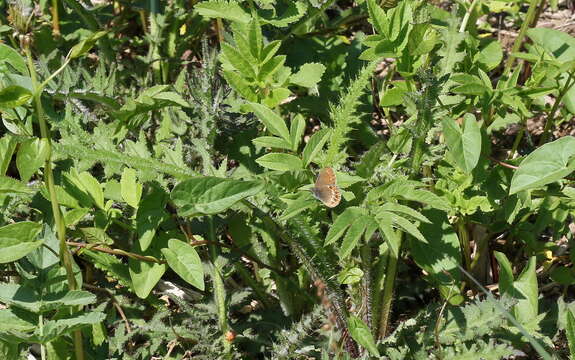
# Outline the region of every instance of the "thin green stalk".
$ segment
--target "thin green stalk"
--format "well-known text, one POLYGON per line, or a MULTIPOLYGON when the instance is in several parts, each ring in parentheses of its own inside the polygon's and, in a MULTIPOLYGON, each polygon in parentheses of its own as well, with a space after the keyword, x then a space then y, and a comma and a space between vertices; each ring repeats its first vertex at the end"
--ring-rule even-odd
MULTIPOLYGON (((33 89, 33 100, 36 111, 37 118, 40 126, 41 138, 45 140, 47 150, 46 159, 44 167, 44 179, 49 193, 50 201, 60 247, 60 260, 66 271, 69 290, 76 290, 78 287, 73 272, 72 264, 73 260, 66 243, 66 227, 61 214, 55 188, 51 159, 52 151, 51 136, 46 121, 41 101, 42 85, 39 85, 29 46, 27 43, 24 47, 26 55, 32 83, 33 89)), ((80 329, 73 332, 76 360, 84 360, 84 353, 82 343, 82 339, 80 329)))
POLYGON ((469 234, 466 228, 465 223, 465 218, 460 217, 457 222, 457 230, 461 248, 463 253, 464 259, 465 268, 469 270, 471 266, 471 252, 469 234))
POLYGON ((480 0, 473 0, 463 19, 460 27, 459 32, 462 33, 464 32, 467 26, 467 24, 472 13, 476 5, 479 1, 480 0))
MULTIPOLYGON (((40 337, 43 337, 44 333, 44 324, 43 315, 41 312, 39 315, 38 322, 40 337)), ((46 360, 46 351, 45 346, 42 342, 40 345, 40 350, 41 360, 46 360)))
POLYGON ((380 318, 377 338, 382 339, 387 336, 389 319, 390 317, 395 281, 397 274, 397 267, 399 259, 399 253, 402 245, 403 233, 400 232, 398 242, 398 253, 395 255, 393 251, 389 250, 385 272, 385 278, 382 296, 381 299, 381 311, 379 317, 380 318))
POLYGON ((531 0, 525 19, 521 27, 510 54, 507 60, 503 74, 503 78, 507 78, 512 67, 515 59, 514 53, 518 52, 520 49, 526 34, 526 32, 532 24, 536 14, 537 9, 541 0, 531 0))
POLYGON ((58 4, 59 6, 58 0, 52 0, 52 5, 51 9, 52 17, 52 21, 53 35, 56 37, 60 37, 61 33, 60 32, 59 11, 58 4))
POLYGON ((231 348, 230 343, 227 341, 225 336, 228 330, 227 314, 226 307, 226 297, 224 283, 217 260, 219 256, 219 249, 215 244, 217 241, 215 231, 215 227, 213 221, 213 217, 207 217, 208 227, 208 248, 212 264, 214 293, 215 301, 217 309, 219 326, 223 337, 221 338, 226 354, 230 355, 231 348))
POLYGON ((560 104, 562 99, 565 95, 575 83, 575 70, 569 73, 569 76, 555 101, 547 119, 544 128, 539 144, 540 146, 544 144, 548 141, 549 137, 549 133, 554 123, 556 113, 560 104))

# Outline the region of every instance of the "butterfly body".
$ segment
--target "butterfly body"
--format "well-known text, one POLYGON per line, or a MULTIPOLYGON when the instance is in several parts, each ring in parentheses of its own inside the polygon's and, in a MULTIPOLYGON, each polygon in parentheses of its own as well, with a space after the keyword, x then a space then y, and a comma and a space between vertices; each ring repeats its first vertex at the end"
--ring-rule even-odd
POLYGON ((340 203, 341 199, 341 193, 339 189, 336 184, 336 178, 335 173, 332 168, 323 168, 319 173, 314 186, 311 190, 312 194, 326 206, 331 208, 335 207, 340 203))

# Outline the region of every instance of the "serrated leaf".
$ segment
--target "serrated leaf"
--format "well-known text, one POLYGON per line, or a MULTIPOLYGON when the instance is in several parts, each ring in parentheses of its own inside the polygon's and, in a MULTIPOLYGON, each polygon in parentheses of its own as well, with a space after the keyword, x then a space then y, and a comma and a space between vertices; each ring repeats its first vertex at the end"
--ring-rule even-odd
POLYGON ((326 237, 324 244, 324 246, 331 244, 337 241, 344 233, 351 224, 357 219, 361 217, 366 215, 365 211, 358 207, 348 207, 338 216, 330 228, 326 237))
POLYGON ((380 206, 378 210, 394 212, 408 215, 424 223, 430 223, 429 219, 427 219, 424 215, 417 211, 407 206, 395 203, 388 202, 380 206))
POLYGON ((299 170, 303 169, 303 164, 301 159, 296 156, 290 154, 278 153, 269 153, 255 160, 260 165, 266 168, 273 170, 286 171, 295 170, 299 170))
POLYGON ((256 75, 252 64, 234 47, 226 43, 222 43, 221 48, 223 56, 225 56, 225 60, 235 68, 243 77, 255 79, 256 75))
POLYGON ((319 63, 306 63, 300 67, 299 71, 290 77, 290 82, 293 84, 309 88, 315 87, 320 81, 326 69, 324 65, 319 63))
POLYGON ((556 181, 570 174, 575 168, 575 161, 572 160, 575 153, 575 137, 570 136, 566 136, 552 142, 545 144, 534 151, 523 160, 514 174, 511 180, 509 194, 512 195, 520 191, 536 188, 556 181))
POLYGON ((292 147, 291 150, 296 152, 298 148, 304 134, 306 126, 306 122, 304 118, 301 114, 297 114, 292 120, 290 128, 290 134, 292 147))
POLYGON ((204 290, 204 273, 201 260, 195 249, 188 244, 176 239, 170 239, 168 242, 168 248, 161 249, 171 269, 175 271, 179 276, 190 284, 202 291, 204 290))
POLYGON ((0 176, 0 195, 5 194, 19 195, 20 194, 31 194, 36 191, 32 188, 27 186, 26 183, 17 180, 7 176, 0 176))
POLYGON ((24 309, 36 313, 42 313, 55 310, 67 306, 88 305, 96 301, 96 296, 86 291, 74 290, 63 292, 48 294, 41 298, 36 293, 32 288, 12 283, 0 284, 0 301, 8 305, 24 309))
POLYGON ((351 225, 346 233, 344 237, 340 248, 339 255, 340 259, 344 259, 348 257, 358 244, 361 237, 366 230, 368 225, 374 220, 370 217, 364 214, 364 216, 358 217, 351 225))
POLYGON ((212 0, 210 1, 206 1, 199 3, 194 6, 194 10, 196 11, 202 16, 210 18, 220 18, 232 21, 236 21, 242 23, 247 23, 251 20, 251 16, 235 1, 224 1, 212 0))

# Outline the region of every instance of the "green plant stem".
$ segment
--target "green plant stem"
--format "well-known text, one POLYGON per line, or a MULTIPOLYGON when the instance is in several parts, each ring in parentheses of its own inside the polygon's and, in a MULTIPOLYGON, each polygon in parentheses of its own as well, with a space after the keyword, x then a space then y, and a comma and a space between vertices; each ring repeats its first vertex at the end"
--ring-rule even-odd
MULTIPOLYGON (((37 119, 40 126, 41 138, 45 140, 47 149, 46 159, 44 167, 44 178, 49 194, 55 225, 60 246, 60 260, 66 271, 67 279, 69 290, 76 290, 78 287, 74 275, 72 266, 73 260, 66 243, 66 227, 60 211, 59 205, 55 188, 51 157, 52 153, 51 136, 46 121, 41 101, 42 87, 38 82, 35 68, 29 46, 24 46, 33 88, 33 100, 36 111, 37 119)), ((73 334, 76 360, 84 360, 84 353, 82 343, 82 339, 80 330, 76 330, 73 334)))
POLYGON ((513 47, 507 60, 502 77, 507 78, 515 60, 515 56, 512 54, 519 51, 521 47, 527 31, 534 21, 537 9, 541 0, 531 0, 525 19, 521 27, 518 35, 514 42, 513 47))
POLYGON ((569 76, 555 101, 547 119, 545 123, 544 129, 539 144, 540 146, 544 144, 548 141, 549 137, 550 131, 554 123, 556 113, 560 104, 562 99, 565 95, 575 83, 575 71, 570 71, 569 76))
POLYGON ((225 289, 223 279, 218 265, 219 249, 215 244, 216 239, 215 227, 212 216, 207 216, 208 230, 208 248, 212 264, 213 274, 213 278, 214 296, 217 309, 219 326, 222 334, 222 343, 227 356, 230 356, 231 347, 225 336, 228 330, 225 289))
POLYGON ((53 35, 56 37, 60 37, 60 30, 59 13, 58 4, 59 6, 58 0, 52 0, 52 5, 51 9, 52 17, 52 23, 53 35))
MULTIPOLYGON (((43 337, 44 333, 44 324, 43 315, 44 314, 40 313, 38 319, 39 332, 41 337, 43 337)), ((45 346, 42 342, 40 345, 40 351, 41 359, 44 360, 46 359, 46 353, 45 346)))
POLYGON ((458 237, 460 241, 460 245, 463 253, 465 267, 468 271, 471 267, 471 252, 469 234, 466 227, 465 220, 462 216, 457 221, 457 229, 458 237))
POLYGON ((472 13, 476 5, 479 1, 477 0, 473 0, 463 19, 460 27, 459 32, 462 33, 464 32, 467 26, 467 24, 472 13))
POLYGON ((391 306, 393 298, 393 293, 397 272, 397 268, 399 257, 399 253, 402 245, 403 233, 400 233, 398 243, 398 253, 394 254, 389 248, 388 251, 387 262, 385 272, 385 278, 381 303, 381 312, 379 316, 379 323, 377 339, 382 339, 387 336, 388 326, 391 310, 391 306))

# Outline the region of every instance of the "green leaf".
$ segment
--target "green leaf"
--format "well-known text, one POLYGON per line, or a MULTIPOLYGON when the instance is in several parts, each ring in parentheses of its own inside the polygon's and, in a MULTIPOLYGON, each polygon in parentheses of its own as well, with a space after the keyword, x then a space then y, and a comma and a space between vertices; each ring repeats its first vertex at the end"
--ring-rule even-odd
POLYGON ((10 164, 13 154, 16 149, 17 142, 15 138, 9 135, 4 135, 0 140, 0 175, 5 175, 10 164))
POLYGON ((299 71, 290 77, 290 82, 293 84, 309 88, 315 87, 320 81, 326 69, 324 65, 320 63, 306 63, 300 67, 299 71))
POLYGON ((459 239, 453 228, 449 223, 445 213, 437 210, 427 210, 422 213, 432 221, 428 224, 423 224, 419 227, 427 235, 428 243, 424 243, 420 241, 410 241, 409 244, 413 258, 417 265, 428 273, 427 279, 439 288, 441 295, 452 304, 456 305, 463 301, 463 297, 459 289, 461 282, 461 274, 457 266, 461 258, 459 239))
POLYGON ((513 292, 512 296, 517 299, 517 303, 514 307, 514 312, 515 316, 520 323, 526 324, 537 318, 538 314, 538 287, 536 271, 536 256, 531 257, 527 266, 514 282, 513 285, 513 292))
POLYGON ((366 230, 369 225, 375 221, 370 217, 365 215, 358 218, 352 223, 344 237, 340 248, 339 255, 340 259, 344 259, 350 255, 353 250, 357 245, 361 237, 366 230))
POLYGON ((263 82, 271 83, 274 80, 271 78, 284 64, 286 59, 286 55, 280 55, 272 58, 268 60, 268 61, 261 65, 259 71, 257 75, 257 80, 263 82))
POLYGON ((223 1, 211 0, 199 3, 194 6, 195 11, 202 16, 210 18, 219 18, 242 23, 249 23, 252 17, 235 1, 223 1))
POLYGON ((495 250, 494 255, 499 265, 500 272, 499 283, 499 289, 501 293, 508 293, 512 292, 514 278, 511 264, 505 255, 506 254, 496 251, 495 250))
POLYGON ((475 56, 475 60, 482 65, 485 71, 489 71, 497 67, 503 58, 503 54, 501 46, 498 41, 493 40, 488 42, 487 45, 482 48, 479 53, 475 56))
POLYGON ((303 164, 301 159, 296 156, 290 154, 280 153, 269 153, 255 160, 257 163, 262 166, 269 169, 282 171, 299 170, 303 169, 303 164))
POLYGON ((26 183, 22 182, 7 176, 0 176, 0 195, 7 194, 17 195, 20 194, 31 194, 35 192, 34 189, 27 186, 26 183))
POLYGON ((331 136, 331 129, 321 129, 312 135, 305 147, 302 153, 303 161, 303 166, 306 167, 314 160, 316 156, 322 149, 331 136))
POLYGON ((575 161, 571 161, 575 153, 575 137, 569 136, 565 136, 538 148, 526 157, 521 163, 511 179, 509 194, 512 195, 520 191, 536 188, 556 181, 570 174, 575 168, 575 161))
POLYGON ((475 118, 472 114, 466 114, 464 118, 464 127, 463 132, 453 119, 446 117, 442 122, 445 139, 451 155, 455 161, 458 167, 467 173, 471 172, 477 164, 481 153, 481 134, 480 129, 475 118))
POLYGON ((424 215, 417 211, 407 206, 395 203, 388 202, 380 206, 379 209, 383 211, 387 211, 399 213, 408 215, 424 223, 430 223, 429 219, 427 219, 424 215))
POLYGON ((175 271, 180 277, 192 285, 202 291, 204 290, 204 274, 201 260, 195 249, 188 244, 182 241, 174 239, 170 239, 168 242, 168 248, 161 249, 171 269, 175 271))
POLYGON ((264 184, 258 181, 243 181, 211 177, 197 177, 180 183, 171 191, 171 198, 178 209, 179 216, 192 216, 200 214, 215 214, 224 211, 239 201, 247 197, 255 195, 262 191, 264 184))
POLYGON ((254 79, 256 76, 254 68, 252 64, 234 47, 226 43, 221 44, 222 49, 222 53, 225 58, 221 60, 226 61, 238 71, 242 74, 243 77, 248 78, 254 79))
POLYGON ((292 147, 291 148, 292 151, 297 151, 300 143, 305 132, 306 122, 304 118, 301 114, 297 114, 292 120, 290 128, 290 134, 292 147))
POLYGON ((260 104, 254 103, 250 103, 248 106, 264 124, 273 135, 279 136, 288 142, 291 143, 289 131, 284 120, 278 115, 266 106, 260 104))
POLYGON ((565 309, 566 313, 566 335, 568 342, 568 346, 571 358, 575 360, 575 316, 571 310, 567 309, 565 309))
POLYGON ((86 39, 83 40, 74 46, 70 49, 69 58, 72 59, 77 58, 85 54, 93 47, 97 40, 101 38, 107 34, 107 31, 100 31, 91 35, 86 39))
POLYGON ((266 147, 271 148, 276 148, 290 150, 292 149, 292 145, 284 140, 284 139, 277 137, 267 136, 263 136, 251 140, 253 141, 251 142, 258 146, 266 147))
POLYGON ((297 199, 290 202, 280 217, 280 221, 285 221, 289 219, 307 209, 317 206, 317 202, 313 198, 310 193, 304 194, 297 199))
POLYGON ((86 291, 74 290, 64 292, 48 294, 41 298, 36 294, 34 290, 28 287, 11 283, 0 284, 0 301, 8 305, 24 309, 36 313, 42 313, 62 308, 64 306, 71 306, 88 305, 96 301, 96 296, 86 291))
MULTIPOLYGON (((149 262, 130 258, 128 262, 130 277, 132 281, 133 288, 137 296, 142 299, 146 298, 165 272, 167 267, 166 265, 153 262, 149 262)), ((135 242, 132 251, 137 254, 145 256, 151 256, 159 258, 160 251, 158 251, 153 243, 146 251, 141 251, 140 242, 135 242)))
POLYGON ((27 89, 23 87, 15 85, 11 85, 0 90, 0 109, 8 109, 23 105, 27 103, 32 97, 32 93, 27 89))
POLYGON ((17 154, 16 163, 22 181, 27 182, 39 168, 43 166, 48 154, 48 145, 47 140, 38 138, 30 139, 20 144, 20 147, 17 154))
POLYGON ((142 185, 137 183, 136 178, 136 171, 133 169, 125 167, 122 173, 120 182, 121 186, 121 194, 124 201, 129 205, 136 209, 138 208, 139 202, 141 198, 142 192, 142 185))
POLYGON ((43 244, 43 240, 37 237, 43 226, 37 223, 24 221, 0 227, 0 263, 7 263, 15 261, 25 256, 43 244))
POLYGON ((353 339, 357 341, 361 345, 369 351, 371 355, 376 357, 380 357, 380 355, 376 345, 372 334, 369 328, 362 320, 357 317, 352 315, 348 320, 349 328, 349 332, 353 339))
POLYGON ((337 241, 344 233, 351 224, 357 219, 361 217, 367 215, 364 209, 357 207, 348 207, 339 215, 333 223, 329 230, 324 243, 324 246, 331 244, 337 241))
POLYGON ((27 342, 36 342, 45 344, 61 336, 83 328, 92 325, 100 323, 106 319, 106 314, 95 311, 90 311, 90 312, 78 315, 74 317, 70 318, 54 320, 49 320, 45 322, 43 331, 36 329, 34 338, 32 338, 27 342))
POLYGON ((393 224, 402 229, 414 237, 423 242, 428 243, 427 239, 423 235, 419 230, 416 225, 415 225, 408 220, 394 213, 382 211, 378 216, 389 216, 393 224))
POLYGON ((28 75, 28 69, 26 63, 24 59, 16 50, 9 46, 5 44, 0 44, 0 65, 6 63, 13 67, 17 71, 22 75, 28 75))

